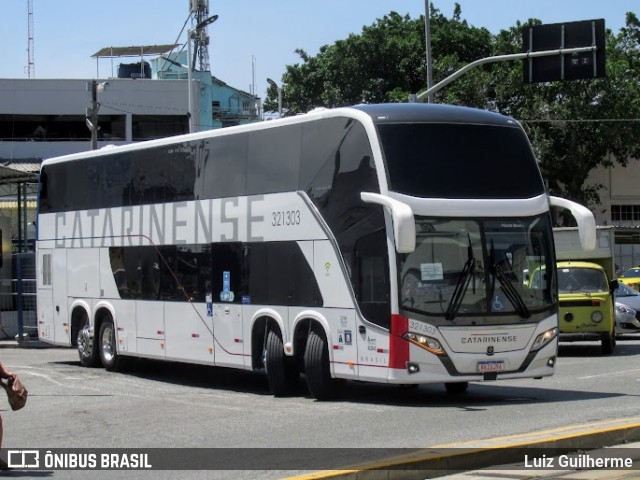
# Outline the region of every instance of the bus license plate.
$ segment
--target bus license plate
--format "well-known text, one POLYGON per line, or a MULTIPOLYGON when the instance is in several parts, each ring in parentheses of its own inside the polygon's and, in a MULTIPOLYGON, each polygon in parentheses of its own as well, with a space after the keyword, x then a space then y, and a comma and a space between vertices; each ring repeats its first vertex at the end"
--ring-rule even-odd
POLYGON ((478 372, 494 372, 503 371, 505 368, 504 360, 497 360, 495 361, 479 361, 477 364, 477 368, 478 372))

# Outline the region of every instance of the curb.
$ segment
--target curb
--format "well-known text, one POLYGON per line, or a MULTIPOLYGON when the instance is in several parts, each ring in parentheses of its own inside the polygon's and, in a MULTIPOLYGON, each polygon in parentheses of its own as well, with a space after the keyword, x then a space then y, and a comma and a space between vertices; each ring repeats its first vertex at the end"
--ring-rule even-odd
POLYGON ((20 342, 13 340, 8 340, 0 340, 0 349, 32 348, 42 349, 49 348, 57 348, 57 347, 38 340, 24 340, 20 342))
POLYGON ((388 480, 401 478, 403 480, 419 480, 438 477, 500 465, 522 462, 524 449, 553 449, 553 456, 583 450, 589 450, 612 446, 619 446, 640 440, 640 416, 564 427, 519 435, 512 435, 488 440, 472 441, 435 446, 409 454, 348 467, 341 470, 331 470, 290 477, 283 480, 312 480, 327 479, 372 480, 388 480))

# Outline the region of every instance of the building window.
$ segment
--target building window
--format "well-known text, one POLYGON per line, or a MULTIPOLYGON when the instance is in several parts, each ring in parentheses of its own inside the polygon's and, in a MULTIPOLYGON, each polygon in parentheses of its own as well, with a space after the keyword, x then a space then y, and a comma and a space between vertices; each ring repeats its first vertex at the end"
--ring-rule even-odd
POLYGON ((188 133, 188 117, 180 115, 133 115, 132 119, 133 141, 153 139, 188 133))
POLYGON ((611 205, 611 221, 640 221, 640 205, 611 205))
MULTIPOLYGON (((91 137, 84 115, 38 115, 0 114, 0 141, 88 141, 91 137)), ((125 140, 125 115, 99 115, 98 119, 99 127, 98 140, 125 140)))

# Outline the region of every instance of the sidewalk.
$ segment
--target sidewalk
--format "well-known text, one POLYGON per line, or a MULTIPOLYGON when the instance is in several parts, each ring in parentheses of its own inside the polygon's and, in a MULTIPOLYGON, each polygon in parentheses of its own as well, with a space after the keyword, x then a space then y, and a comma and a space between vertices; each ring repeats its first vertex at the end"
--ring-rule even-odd
POLYGON ((444 480, 494 480, 498 478, 506 478, 514 480, 545 479, 584 480, 612 480, 635 479, 640 478, 640 441, 623 445, 592 450, 583 450, 577 453, 570 454, 548 458, 527 459, 527 465, 523 462, 502 465, 439 477, 444 480), (614 459, 623 459, 623 463, 630 461, 631 465, 622 469, 587 466, 591 462, 597 462, 599 458, 602 463, 614 459), (545 464, 550 465, 546 468, 537 468, 545 464), (573 465, 586 465, 580 467, 573 465))
POLYGON ((14 338, 6 338, 0 339, 0 349, 7 348, 60 348, 43 342, 42 343, 39 339, 30 337, 26 337, 20 342, 14 338))
POLYGON ((433 446, 417 452, 380 461, 348 467, 342 470, 335 470, 290 477, 289 480, 343 479, 356 480, 421 480, 429 478, 440 478, 448 480, 492 480, 497 478, 521 480, 527 479, 602 480, 635 479, 640 478, 640 417, 595 422, 491 439, 433 446), (597 465, 617 465, 619 469, 599 467, 597 465))

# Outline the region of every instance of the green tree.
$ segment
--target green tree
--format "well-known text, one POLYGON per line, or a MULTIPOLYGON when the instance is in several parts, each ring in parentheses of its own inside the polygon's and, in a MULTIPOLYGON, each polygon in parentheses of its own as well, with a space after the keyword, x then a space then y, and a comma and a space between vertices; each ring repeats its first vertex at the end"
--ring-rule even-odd
MULTIPOLYGON (((283 104, 287 116, 305 112, 317 107, 335 107, 362 103, 405 102, 410 94, 423 90, 426 85, 426 74, 424 17, 415 19, 392 12, 370 26, 365 26, 360 34, 352 34, 346 39, 322 47, 316 56, 311 56, 302 50, 296 50, 302 63, 287 66, 282 79, 283 104)), ((433 50, 438 53, 434 66, 434 80, 438 81, 468 63, 487 54, 491 48, 491 35, 488 30, 471 27, 460 16, 460 9, 458 5, 452 18, 447 18, 435 8, 431 8, 432 40, 433 50)), ((450 102, 462 97, 467 105, 482 106, 485 95, 484 87, 486 80, 481 78, 481 72, 475 72, 440 94, 437 101, 450 102)), ((272 85, 267 91, 264 109, 273 112, 277 107, 277 90, 272 85)))
MULTIPOLYGON (((633 14, 627 14, 627 27, 616 36, 609 30, 606 34, 606 77, 601 79, 543 83, 525 86, 517 78, 522 75, 520 65, 511 65, 494 68, 493 91, 495 110, 513 116, 522 123, 531 139, 545 179, 552 194, 561 195, 593 207, 600 203, 600 192, 604 185, 587 183, 590 172, 599 166, 608 167, 618 164, 626 166, 630 158, 640 158, 640 145, 637 141, 640 131, 640 87, 640 77, 638 43, 639 23, 633 14)), ((496 44, 505 54, 516 50, 519 43, 518 32, 522 28, 518 27, 498 34, 496 44)), ((531 19, 527 25, 540 23, 531 19)))
MULTIPOLYGON (((634 13, 627 13, 625 27, 617 34, 607 30, 606 39, 607 58, 605 79, 523 84, 521 62, 503 62, 488 64, 470 71, 435 94, 434 101, 483 108, 512 116, 521 122, 530 137, 550 192, 592 206, 599 204, 602 185, 586 184, 590 172, 599 166, 626 165, 630 158, 640 158, 640 67, 640 23, 634 13)), ((282 79, 283 103, 286 116, 304 113, 316 107, 335 107, 360 103, 406 102, 410 93, 417 93, 425 89, 426 75, 424 17, 415 19, 392 12, 357 34, 322 47, 315 57, 297 49, 301 62, 287 67, 282 79)), ((461 18, 461 8, 457 3, 453 14, 449 19, 432 5, 430 11, 433 58, 433 78, 436 83, 473 61, 490 56, 516 53, 522 51, 522 27, 542 23, 534 18, 493 35, 488 30, 471 26, 461 18)), ((264 110, 275 110, 277 103, 277 88, 269 87, 264 110)))

